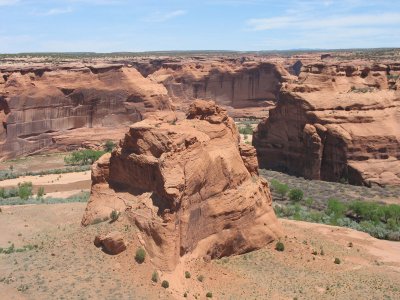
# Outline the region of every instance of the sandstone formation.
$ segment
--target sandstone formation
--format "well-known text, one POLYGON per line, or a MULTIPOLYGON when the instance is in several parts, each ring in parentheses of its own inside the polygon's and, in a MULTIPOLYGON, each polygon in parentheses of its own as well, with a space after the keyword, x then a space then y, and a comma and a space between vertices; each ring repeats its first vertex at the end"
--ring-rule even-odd
POLYGON ((280 235, 281 230, 272 208, 272 202, 267 182, 258 176, 256 154, 254 148, 248 145, 239 145, 239 135, 233 120, 227 116, 227 112, 213 102, 198 100, 191 105, 186 119, 167 123, 153 119, 147 119, 131 126, 125 137, 113 152, 102 157, 93 167, 91 196, 82 221, 82 225, 90 225, 95 219, 107 217, 113 209, 125 211, 125 215, 141 230, 140 238, 155 264, 163 270, 173 270, 183 256, 188 255, 215 258, 248 252, 262 247, 280 235))
POLYGON ((400 69, 399 64, 383 65, 359 62, 361 63, 323 63, 304 65, 296 81, 285 83, 280 93, 277 107, 270 111, 270 116, 259 125, 253 139, 253 144, 257 149, 260 167, 284 171, 311 179, 320 179, 330 181, 347 181, 352 184, 400 184, 400 93, 398 89, 400 69))
POLYGON ((126 250, 127 246, 127 244, 124 239, 123 235, 119 232, 117 230, 106 235, 100 235, 95 237, 94 243, 96 247, 102 247, 105 252, 112 255, 116 255, 126 250))
POLYGON ((146 113, 171 108, 171 104, 166 90, 163 86, 143 77, 136 69, 118 64, 98 64, 88 65, 81 63, 54 65, 31 64, 27 66, 11 65, 0 66, 0 134, 0 158, 10 158, 33 153, 46 148, 58 148, 58 135, 73 134, 76 129, 113 128, 116 134, 110 134, 103 139, 95 138, 96 130, 86 130, 81 138, 76 138, 74 143, 70 143, 65 147, 61 146, 62 150, 68 150, 68 146, 85 146, 80 144, 89 138, 102 141, 109 139, 118 139, 122 128, 127 128, 129 124, 143 119, 146 113))
POLYGON ((258 61, 248 61, 244 58, 239 59, 225 59, 210 61, 177 62, 163 63, 158 71, 151 74, 150 77, 163 84, 168 90, 169 94, 176 102, 189 105, 195 99, 210 99, 230 110, 228 111, 232 117, 256 117, 258 118, 267 116, 269 108, 273 107, 279 93, 281 83, 289 74, 280 64, 258 61))

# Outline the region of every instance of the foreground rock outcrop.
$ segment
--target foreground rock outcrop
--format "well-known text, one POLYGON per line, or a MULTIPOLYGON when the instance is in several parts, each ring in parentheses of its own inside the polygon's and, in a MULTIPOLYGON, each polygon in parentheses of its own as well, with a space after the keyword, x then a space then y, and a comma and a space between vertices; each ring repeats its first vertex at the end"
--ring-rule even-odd
POLYGON ((30 154, 45 149, 58 148, 63 151, 83 146, 87 140, 92 140, 92 144, 109 139, 122 137, 121 133, 133 122, 142 120, 146 114, 159 110, 171 110, 171 105, 167 91, 163 86, 143 77, 136 69, 119 64, 85 64, 77 62, 73 64, 55 65, 44 65, 40 64, 0 66, 0 158, 11 158, 30 154), (102 136, 100 128, 108 129, 108 134, 102 136))
POLYGON ((82 225, 89 225, 94 221, 108 216, 113 210, 124 211, 126 216, 137 225, 141 232, 139 238, 157 266, 165 270, 173 270, 183 256, 190 254, 199 257, 215 258, 248 252, 262 247, 276 238, 281 234, 281 229, 272 209, 272 201, 267 182, 258 176, 256 153, 250 145, 239 145, 239 135, 233 120, 227 116, 226 111, 212 102, 197 100, 191 105, 186 120, 168 123, 150 119, 132 125, 117 149, 101 158, 93 167, 91 196, 82 221, 82 225))
POLYGON ((304 65, 297 81, 284 84, 276 108, 270 111, 270 116, 259 125, 253 139, 253 144, 257 149, 260 167, 279 170, 311 179, 320 179, 330 181, 347 181, 352 184, 364 185, 379 184, 400 184, 400 93, 398 89, 400 69, 398 65, 382 65, 367 63, 352 64, 325 63, 304 65))

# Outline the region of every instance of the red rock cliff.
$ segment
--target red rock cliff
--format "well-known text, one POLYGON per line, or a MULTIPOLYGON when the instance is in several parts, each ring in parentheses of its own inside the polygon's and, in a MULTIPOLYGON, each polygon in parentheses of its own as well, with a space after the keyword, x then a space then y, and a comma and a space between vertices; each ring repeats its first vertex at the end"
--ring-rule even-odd
POLYGON ((226 111, 213 103, 199 100, 191 104, 187 119, 169 124, 150 119, 134 124, 121 142, 119 147, 110 155, 103 156, 93 168, 92 175, 93 183, 91 197, 82 221, 84 225, 91 224, 95 219, 107 217, 113 209, 125 211, 130 220, 136 224, 141 231, 142 239, 155 264, 164 270, 173 270, 181 257, 188 254, 214 258, 247 252, 262 247, 280 235, 281 229, 273 211, 271 198, 267 182, 258 177, 257 162, 254 149, 248 145, 239 145, 239 135, 233 120, 227 116, 226 111))
MULTIPOLYGON (((164 87, 145 78, 135 69, 116 65, 86 65, 78 63, 72 65, 52 66, 31 65, 27 66, 3 66, 0 70, 0 120, 1 124, 0 133, 0 148, 1 158, 10 158, 22 155, 26 155, 45 148, 57 147, 57 136, 81 128, 114 128, 140 121, 147 112, 166 109, 170 109, 170 103, 167 91, 164 87)), ((96 134, 95 130, 88 130, 81 136, 77 135, 82 141, 96 134)))
POLYGON ((395 66, 361 63, 359 64, 313 64, 304 66, 296 82, 285 84, 280 93, 277 107, 270 111, 270 117, 262 122, 254 136, 253 143, 257 150, 261 167, 281 170, 311 179, 319 179, 331 181, 347 180, 353 184, 400 184, 400 93, 397 89, 399 69, 395 66))

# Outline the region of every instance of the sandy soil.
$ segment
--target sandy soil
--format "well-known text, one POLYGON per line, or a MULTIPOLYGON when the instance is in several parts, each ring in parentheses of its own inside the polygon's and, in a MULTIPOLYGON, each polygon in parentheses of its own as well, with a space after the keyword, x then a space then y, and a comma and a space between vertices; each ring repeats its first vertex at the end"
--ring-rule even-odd
POLYGON ((18 183, 25 182, 32 182, 35 192, 38 187, 44 187, 46 193, 61 192, 75 190, 89 190, 91 185, 91 171, 86 171, 82 172, 59 174, 54 174, 39 176, 25 176, 13 179, 5 180, 0 182, 0 187, 9 188, 16 187, 18 183))
POLYGON ((11 165, 14 172, 20 173, 29 171, 32 172, 48 170, 55 169, 60 169, 65 167, 64 160, 66 153, 55 153, 53 154, 39 155, 24 157, 8 161, 0 162, 0 170, 9 170, 11 165))
POLYGON ((261 250, 239 256, 208 262, 198 259, 189 259, 178 267, 173 274, 159 274, 162 280, 167 279, 171 287, 166 290, 151 281, 151 274, 155 269, 148 257, 142 266, 134 262, 134 253, 139 245, 135 227, 128 223, 124 216, 116 223, 110 224, 106 222, 82 228, 79 223, 85 207, 83 203, 64 204, 4 207, 0 217, 1 238, 0 247, 8 247, 12 242, 18 247, 29 244, 37 244, 40 249, 6 255, 0 253, 0 299, 183 299, 183 293, 187 291, 189 299, 205 299, 206 292, 212 292, 214 299, 400 299, 400 243, 377 240, 365 234, 349 229, 310 223, 282 220, 286 235, 282 240, 285 246, 285 252, 279 252, 274 249, 274 243, 261 250), (128 250, 117 256, 109 256, 93 246, 93 239, 96 233, 105 233, 117 229, 124 234, 129 244, 128 250), (184 271, 190 271, 191 279, 185 278, 184 271), (333 264, 336 257, 341 259, 341 264, 333 264), (200 275, 204 276, 203 283, 196 279, 200 275))

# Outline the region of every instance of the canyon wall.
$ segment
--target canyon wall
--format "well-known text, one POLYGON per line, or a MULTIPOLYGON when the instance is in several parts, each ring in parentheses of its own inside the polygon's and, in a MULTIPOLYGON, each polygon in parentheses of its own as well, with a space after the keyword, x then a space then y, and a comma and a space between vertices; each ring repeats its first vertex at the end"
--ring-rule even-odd
POLYGON ((89 65, 81 63, 74 64, 52 65, 4 66, 0 67, 0 121, 2 125, 0 129, 0 147, 1 159, 30 154, 43 149, 58 147, 57 141, 60 134, 77 138, 70 138, 69 143, 61 143, 66 149, 73 140, 77 147, 86 140, 95 140, 108 139, 117 140, 124 135, 120 128, 127 128, 131 123, 142 120, 147 113, 159 110, 171 110, 171 105, 166 88, 143 77, 136 69, 118 65, 103 64, 89 65), (102 134, 101 128, 107 128, 107 137, 102 134), (109 131, 114 128, 115 135, 109 131))
POLYGON ((174 102, 188 105, 195 99, 210 99, 221 105, 229 109, 230 115, 236 117, 255 117, 259 118, 267 116, 270 108, 274 106, 281 87, 281 83, 289 73, 279 64, 270 63, 266 62, 229 59, 219 61, 217 60, 209 62, 186 62, 164 63, 160 69, 149 76, 165 86, 168 90, 169 94, 174 100, 174 102))
POLYGON ((320 63, 303 66, 301 72, 296 80, 284 84, 280 93, 277 107, 270 111, 269 118, 260 123, 253 139, 253 144, 257 149, 260 167, 278 170, 312 179, 320 179, 330 181, 347 181, 352 184, 400 184, 400 101, 399 80, 400 68, 399 64, 385 65, 359 62, 350 64, 342 63, 320 63))

